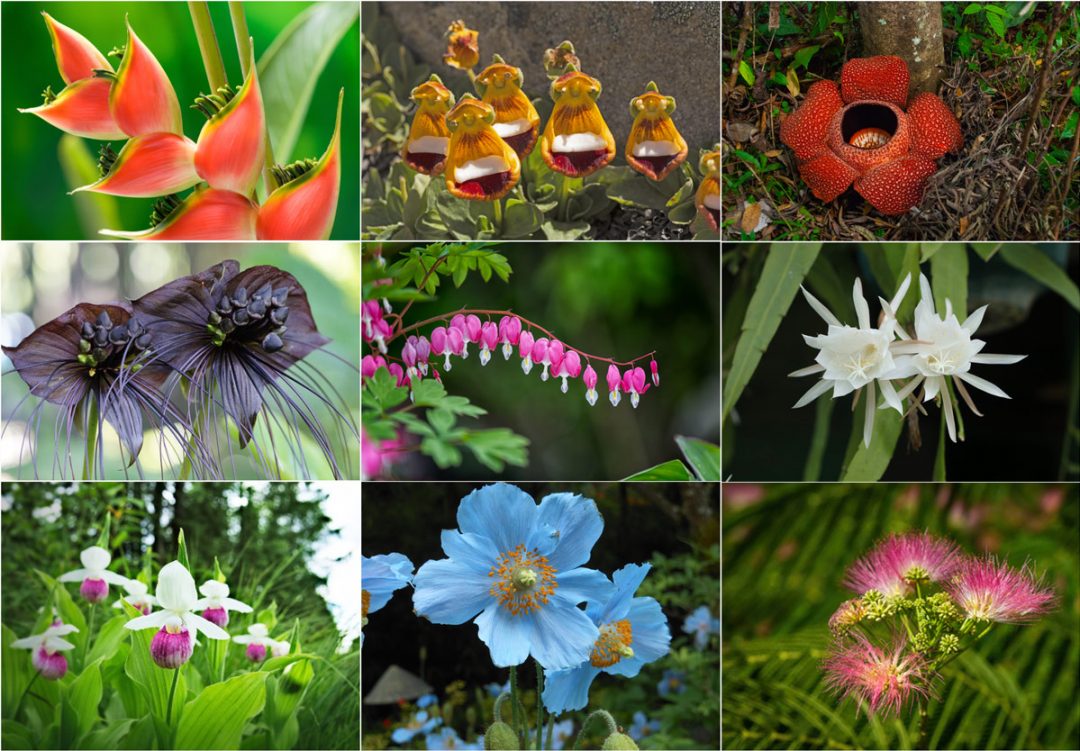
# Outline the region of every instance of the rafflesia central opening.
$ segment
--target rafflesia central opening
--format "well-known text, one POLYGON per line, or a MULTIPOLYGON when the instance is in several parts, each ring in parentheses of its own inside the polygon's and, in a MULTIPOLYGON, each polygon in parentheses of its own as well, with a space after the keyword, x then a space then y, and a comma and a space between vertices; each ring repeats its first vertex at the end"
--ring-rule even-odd
POLYGON ((844 142, 859 148, 878 148, 885 145, 897 131, 899 125, 895 112, 886 105, 874 103, 863 103, 849 107, 842 116, 841 133, 844 142))

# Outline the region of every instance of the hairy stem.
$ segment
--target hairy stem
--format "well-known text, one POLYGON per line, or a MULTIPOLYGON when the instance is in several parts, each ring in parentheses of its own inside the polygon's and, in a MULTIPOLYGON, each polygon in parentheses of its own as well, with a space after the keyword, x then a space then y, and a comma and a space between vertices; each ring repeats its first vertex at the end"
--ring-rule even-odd
POLYGON ((590 727, 597 721, 601 721, 606 725, 607 735, 611 735, 619 731, 613 717, 606 710, 596 710, 588 716, 582 725, 581 729, 575 742, 574 749, 580 749, 590 727))
POLYGON ((521 727, 523 723, 523 718, 519 718, 519 709, 517 679, 516 666, 510 666, 510 680, 513 728, 519 737, 519 746, 524 748, 524 743, 522 736, 521 727))
POLYGON ((501 236, 502 232, 503 218, 502 203, 502 199, 496 199, 493 203, 495 229, 497 236, 501 236))
MULTIPOLYGON (((229 11, 242 72, 246 79, 251 64, 253 43, 249 33, 246 18, 241 0, 229 0, 229 11)), ((279 186, 273 174, 274 159, 268 131, 264 131, 264 159, 263 176, 267 195, 279 186)))
POLYGON ((210 13, 208 3, 204 0, 189 0, 188 5, 199 46, 211 93, 216 92, 218 88, 227 85, 227 78, 222 57, 210 13))
POLYGON ((538 751, 542 751, 543 747, 543 705, 542 698, 544 679, 543 668, 539 662, 535 662, 536 672, 536 702, 537 724, 537 739, 536 747, 538 751))

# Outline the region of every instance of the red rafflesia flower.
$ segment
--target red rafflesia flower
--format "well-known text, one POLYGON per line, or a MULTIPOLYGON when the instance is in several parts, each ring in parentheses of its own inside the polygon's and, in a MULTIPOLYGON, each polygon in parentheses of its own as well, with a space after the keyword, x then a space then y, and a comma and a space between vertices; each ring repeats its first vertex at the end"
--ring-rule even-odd
POLYGON ((927 180, 937 169, 936 161, 947 153, 958 151, 964 142, 959 123, 943 101, 934 94, 921 93, 908 100, 909 73, 903 60, 892 56, 850 59, 842 68, 839 88, 833 81, 819 81, 810 87, 803 102, 781 125, 780 140, 794 151, 801 176, 817 199, 830 202, 853 185, 855 190, 882 214, 901 215, 920 202, 927 180))

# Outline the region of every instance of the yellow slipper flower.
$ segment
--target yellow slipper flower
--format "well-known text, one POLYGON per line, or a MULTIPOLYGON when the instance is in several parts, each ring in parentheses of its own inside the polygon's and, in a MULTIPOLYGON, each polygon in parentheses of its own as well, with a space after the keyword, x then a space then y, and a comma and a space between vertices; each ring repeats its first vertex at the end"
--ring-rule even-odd
POLYGON ((698 211, 714 231, 719 231, 720 219, 720 148, 718 143, 714 151, 705 153, 700 160, 700 170, 703 176, 702 181, 695 195, 695 205, 698 211))
POLYGON ((632 168, 655 181, 661 181, 687 158, 688 147, 671 118, 676 106, 674 97, 661 95, 655 82, 650 81, 643 94, 631 100, 630 109, 634 119, 625 148, 625 158, 632 168))
POLYGON ((614 158, 616 151, 615 141, 596 103, 602 88, 600 82, 568 65, 568 72, 551 83, 551 96, 555 103, 552 114, 545 128, 541 141, 541 152, 545 162, 553 170, 572 177, 584 177, 609 164, 614 158))
POLYGON ((492 63, 477 76, 476 85, 484 102, 492 106, 496 117, 492 127, 515 151, 522 158, 528 155, 534 147, 539 134, 540 117, 527 95, 522 91, 523 75, 520 69, 507 64, 497 53, 492 63))
POLYGON ((439 175, 444 167, 450 136, 450 132, 445 122, 446 115, 454 105, 455 98, 452 92, 442 84, 441 79, 436 75, 432 74, 429 80, 412 89, 411 99, 419 105, 413 119, 408 137, 402 149, 401 155, 407 165, 418 172, 430 175, 439 175))
POLYGON ((472 70, 479 62, 478 31, 467 28, 462 20, 455 20, 448 28, 446 34, 448 39, 447 52, 443 57, 444 63, 453 67, 465 70, 472 70))
POLYGON ((496 200, 507 194, 517 183, 520 178, 521 164, 516 152, 497 133, 492 126, 496 117, 494 108, 466 93, 445 118, 451 133, 445 167, 445 177, 448 191, 456 197, 473 200, 496 200))

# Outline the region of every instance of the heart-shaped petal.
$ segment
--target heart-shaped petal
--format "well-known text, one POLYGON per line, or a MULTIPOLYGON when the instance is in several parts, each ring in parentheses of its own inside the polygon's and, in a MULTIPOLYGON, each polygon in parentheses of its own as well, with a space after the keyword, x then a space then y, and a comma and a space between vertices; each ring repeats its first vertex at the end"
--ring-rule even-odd
POLYGON ((72 193, 87 191, 130 197, 154 197, 168 195, 191 187, 201 181, 194 168, 195 143, 183 136, 170 133, 154 133, 130 139, 123 147, 106 175, 94 183, 77 188, 72 193))
POLYGON ((344 88, 339 94, 335 128, 330 144, 315 166, 300 176, 274 190, 258 211, 256 231, 259 240, 321 240, 329 237, 335 219, 341 178, 340 133, 344 88))
POLYGON ((254 240, 257 206, 246 197, 236 193, 209 188, 194 192, 188 197, 162 222, 151 229, 140 232, 101 230, 102 235, 132 240, 254 240))
POLYGON ((86 78, 75 82, 63 89, 51 102, 37 107, 18 109, 23 113, 34 114, 60 130, 79 137, 97 140, 115 140, 127 138, 126 134, 119 128, 110 111, 109 105, 110 81, 102 78, 86 78))
POLYGON ((124 54, 109 96, 109 107, 114 119, 122 131, 132 137, 157 132, 168 132, 183 135, 180 105, 175 92, 163 68, 146 45, 138 38, 128 21, 128 39, 124 54))
POLYGON ((205 124, 199 136, 195 158, 195 171, 212 187, 247 195, 254 191, 265 156, 265 124, 262 97, 252 51, 248 74, 242 87, 223 109, 205 124))

